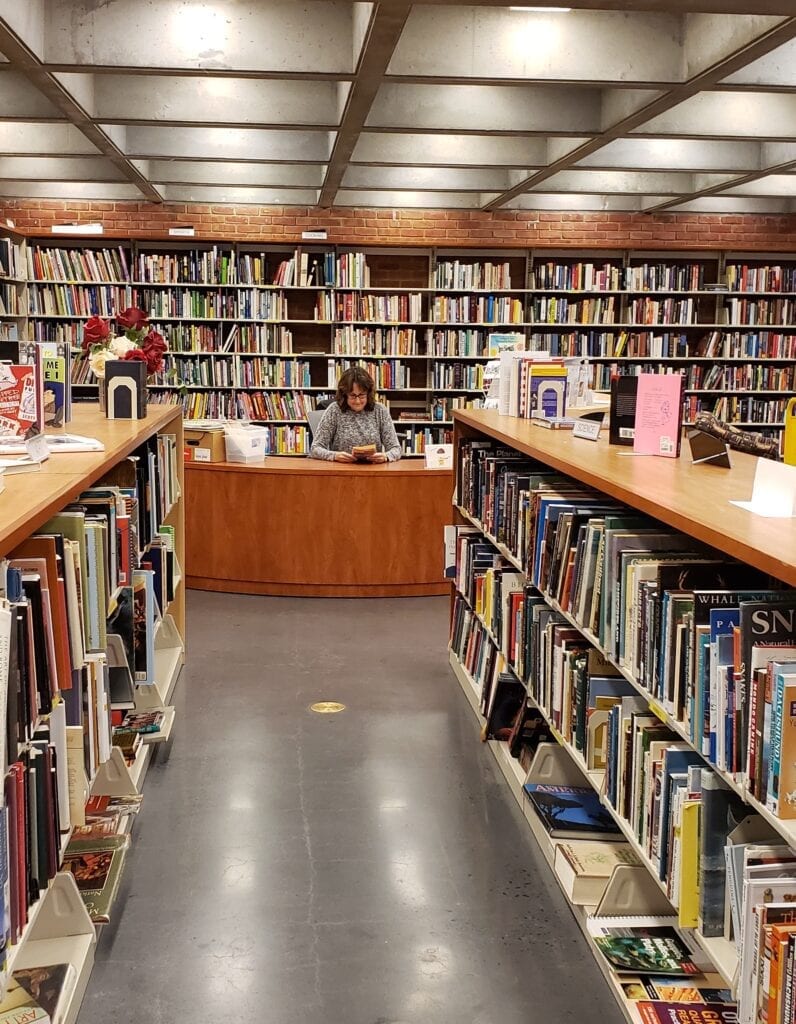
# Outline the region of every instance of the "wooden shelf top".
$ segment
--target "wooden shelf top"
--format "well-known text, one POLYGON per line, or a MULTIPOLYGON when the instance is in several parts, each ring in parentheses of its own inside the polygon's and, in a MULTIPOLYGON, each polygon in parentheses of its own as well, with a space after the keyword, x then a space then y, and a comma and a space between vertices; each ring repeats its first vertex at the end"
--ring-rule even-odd
POLYGON ((225 473, 235 472, 286 475, 323 476, 360 476, 388 474, 394 476, 414 476, 418 474, 429 476, 452 476, 452 470, 426 469, 423 461, 403 458, 397 462, 382 464, 353 463, 353 464, 330 462, 304 457, 272 456, 266 458, 263 463, 250 465, 224 462, 214 463, 185 462, 186 472, 193 471, 225 473))
POLYGON ((97 438, 105 444, 105 451, 89 453, 62 453, 54 455, 44 462, 40 471, 5 475, 5 488, 0 494, 0 555, 4 555, 33 532, 110 468, 130 453, 151 435, 162 429, 182 414, 176 406, 150 406, 145 420, 107 420, 97 405, 81 404, 75 407, 72 421, 66 426, 67 432, 97 438))
POLYGON ((720 551, 756 567, 796 587, 796 519, 763 518, 729 503, 733 500, 750 500, 757 458, 731 450, 732 470, 691 462, 686 441, 680 459, 631 455, 632 448, 609 445, 606 430, 597 442, 572 437, 571 431, 549 431, 520 418, 499 415, 495 410, 455 410, 455 424, 478 430, 592 487, 638 509, 720 551))

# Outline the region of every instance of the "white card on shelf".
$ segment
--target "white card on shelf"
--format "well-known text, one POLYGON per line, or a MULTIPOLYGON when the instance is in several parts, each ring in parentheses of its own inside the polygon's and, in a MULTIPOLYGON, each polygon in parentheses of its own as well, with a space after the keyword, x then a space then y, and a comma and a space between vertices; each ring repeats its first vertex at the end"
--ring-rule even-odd
POLYGON ((755 473, 752 497, 749 501, 734 500, 730 503, 764 517, 775 518, 791 518, 796 516, 796 467, 766 459, 758 458, 755 473))

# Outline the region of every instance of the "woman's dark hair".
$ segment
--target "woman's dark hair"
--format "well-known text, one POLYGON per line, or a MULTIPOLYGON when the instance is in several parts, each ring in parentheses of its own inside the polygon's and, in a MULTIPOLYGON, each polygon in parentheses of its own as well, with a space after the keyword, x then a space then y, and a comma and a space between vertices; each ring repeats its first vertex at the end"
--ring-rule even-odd
POLYGON ((338 381, 335 399, 340 409, 344 411, 348 409, 347 397, 355 384, 367 393, 366 410, 373 410, 375 403, 375 384, 372 378, 362 366, 352 366, 341 375, 338 381))

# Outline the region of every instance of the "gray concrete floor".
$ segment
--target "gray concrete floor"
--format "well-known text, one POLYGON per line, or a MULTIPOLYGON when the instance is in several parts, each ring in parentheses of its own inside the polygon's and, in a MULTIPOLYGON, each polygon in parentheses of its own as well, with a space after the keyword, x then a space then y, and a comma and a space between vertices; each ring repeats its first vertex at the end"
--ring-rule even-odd
POLYGON ((79 1024, 202 1024, 215 1020, 294 1024, 521 1024, 579 1021, 620 1022, 621 1016, 489 753, 478 741, 473 716, 446 663, 447 599, 340 601, 271 599, 191 593, 189 597, 188 658, 176 697, 179 715, 170 754, 152 764, 113 923, 104 929, 79 1024), (335 716, 310 713, 307 705, 323 699, 343 701, 348 710, 335 716))

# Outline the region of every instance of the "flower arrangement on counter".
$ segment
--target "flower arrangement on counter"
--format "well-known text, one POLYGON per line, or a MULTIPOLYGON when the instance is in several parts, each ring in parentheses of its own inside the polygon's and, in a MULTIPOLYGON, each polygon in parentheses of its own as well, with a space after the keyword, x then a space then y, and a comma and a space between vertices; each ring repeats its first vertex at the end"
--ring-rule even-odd
POLYGON ((163 372, 165 355, 167 345, 162 335, 150 326, 147 314, 137 307, 130 307, 115 316, 115 326, 122 333, 112 333, 111 321, 96 315, 87 320, 84 326, 82 348, 89 360, 91 370, 100 381, 105 379, 105 365, 108 360, 141 361, 147 364, 147 376, 163 372))

